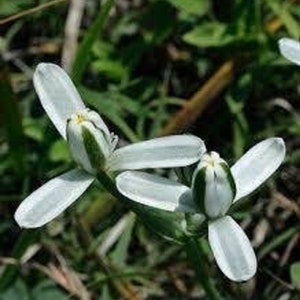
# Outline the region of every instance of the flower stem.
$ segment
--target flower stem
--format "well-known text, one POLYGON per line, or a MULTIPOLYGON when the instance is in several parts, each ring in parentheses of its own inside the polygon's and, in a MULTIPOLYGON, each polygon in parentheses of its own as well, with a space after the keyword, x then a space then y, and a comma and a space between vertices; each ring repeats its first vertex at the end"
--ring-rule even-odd
MULTIPOLYGON (((207 261, 205 259, 206 255, 203 250, 197 239, 190 237, 185 237, 185 249, 187 253, 188 258, 193 266, 195 270, 197 277, 199 281, 206 293, 208 300, 222 300, 223 298, 219 293, 216 288, 212 280, 207 273, 205 266, 207 261)), ((97 179, 103 187, 115 197, 120 200, 129 205, 127 198, 120 194, 115 185, 114 181, 104 172, 99 172, 97 175, 97 179)))
POLYGON ((118 199, 121 199, 126 198, 122 196, 117 189, 115 184, 113 180, 103 171, 98 171, 97 176, 98 181, 106 191, 107 191, 113 196, 118 199))
POLYGON ((223 298, 218 291, 215 286, 213 281, 207 272, 206 267, 207 262, 206 259, 206 255, 201 245, 196 238, 191 237, 186 239, 185 248, 188 258, 194 269, 196 274, 199 281, 206 293, 207 299, 212 300, 219 300, 223 299, 223 298))

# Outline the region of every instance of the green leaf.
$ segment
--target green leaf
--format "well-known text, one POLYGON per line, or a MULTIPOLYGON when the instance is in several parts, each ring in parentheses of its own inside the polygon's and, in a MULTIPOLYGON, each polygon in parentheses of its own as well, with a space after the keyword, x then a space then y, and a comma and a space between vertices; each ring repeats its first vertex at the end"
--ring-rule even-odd
POLYGON ((0 70, 0 96, 1 94, 0 105, 1 118, 0 120, 4 127, 6 131, 6 135, 15 169, 17 174, 21 176, 25 174, 26 170, 25 153, 25 142, 23 134, 22 123, 21 116, 19 108, 19 103, 14 94, 11 86, 9 74, 6 67, 2 66, 0 70))
POLYGON ((269 242, 265 242, 259 251, 257 255, 259 260, 260 260, 268 254, 275 248, 285 244, 287 240, 288 240, 292 237, 299 232, 299 226, 295 226, 287 229, 281 233, 276 235, 277 236, 270 241, 269 242))
POLYGON ((131 142, 135 142, 139 140, 137 136, 127 124, 124 120, 124 112, 128 111, 138 111, 139 106, 133 101, 129 98, 118 93, 111 92, 101 93, 84 88, 80 88, 80 91, 86 103, 96 108, 99 113, 107 118, 119 128, 126 136, 131 142))
POLYGON ((226 31, 226 26, 220 23, 206 23, 196 27, 192 30, 184 34, 183 39, 185 42, 194 46, 206 48, 204 47, 218 47, 223 46, 234 41, 234 36, 229 35, 226 31))
POLYGON ((47 280, 41 282, 32 290, 33 300, 54 300, 52 299, 59 300, 65 300, 69 299, 69 296, 56 286, 52 281, 47 280))
POLYGON ((115 1, 116 0, 107 0, 103 5, 97 17, 94 22, 86 33, 80 45, 75 57, 71 74, 74 81, 76 83, 80 82, 84 72, 87 66, 92 47, 97 38, 98 38, 99 34, 103 28, 104 24, 115 1))
POLYGON ((26 286, 24 282, 19 279, 17 279, 8 289, 1 293, 0 298, 0 300, 30 300, 27 287, 26 286))
POLYGON ((25 8, 25 7, 28 1, 29 3, 30 1, 19 0, 16 0, 12 1, 1 1, 0 4, 0 16, 6 16, 14 14, 25 8))
POLYGON ((123 64, 120 58, 116 52, 112 44, 109 43, 102 40, 98 40, 100 41, 96 41, 92 49, 93 55, 95 56, 95 60, 93 61, 92 66, 93 70, 107 77, 112 80, 116 81, 120 81, 125 79, 128 77, 129 71, 127 66, 123 64))
POLYGON ((41 124, 40 120, 37 120, 28 118, 24 118, 23 121, 23 127, 25 136, 30 138, 36 141, 41 142, 42 142, 44 135, 44 131, 43 124, 41 124))
POLYGON ((132 232, 134 227, 135 221, 135 216, 132 214, 127 215, 129 216, 125 216, 128 218, 128 222, 125 229, 122 234, 114 250, 110 255, 114 263, 118 265, 124 265, 126 261, 126 259, 128 255, 128 251, 132 237, 132 232))
POLYGON ((245 151, 245 146, 247 142, 247 138, 249 134, 249 130, 247 121, 244 112, 243 113, 245 103, 234 99, 231 95, 228 95, 226 99, 227 104, 232 115, 233 140, 232 146, 234 151, 235 158, 238 158, 242 156, 242 155, 245 151))
POLYGON ((66 162, 71 162, 70 155, 67 144, 64 140, 60 139, 59 139, 52 144, 50 149, 49 152, 49 159, 54 162, 59 162, 61 161, 66 162))
POLYGON ((111 295, 108 284, 104 284, 102 288, 101 298, 100 296, 99 300, 113 300, 113 297, 111 295))
POLYGON ((117 60, 103 59, 99 59, 95 61, 94 61, 92 65, 93 69, 104 75, 108 78, 112 80, 119 81, 127 77, 128 73, 127 69, 121 62, 117 60))
POLYGON ((168 2, 177 8, 177 9, 186 13, 195 15, 199 17, 204 15, 209 11, 210 7, 210 2, 207 0, 167 0, 168 2))
POLYGON ((175 10, 169 3, 162 1, 155 1, 149 8, 141 17, 141 26, 146 29, 144 36, 146 41, 150 44, 159 45, 164 42, 166 38, 170 35, 174 28, 174 24, 176 21, 176 17, 175 10))
POLYGON ((291 280, 293 284, 294 285, 299 289, 300 289, 300 262, 295 262, 297 263, 293 263, 290 268, 290 274, 291 280))

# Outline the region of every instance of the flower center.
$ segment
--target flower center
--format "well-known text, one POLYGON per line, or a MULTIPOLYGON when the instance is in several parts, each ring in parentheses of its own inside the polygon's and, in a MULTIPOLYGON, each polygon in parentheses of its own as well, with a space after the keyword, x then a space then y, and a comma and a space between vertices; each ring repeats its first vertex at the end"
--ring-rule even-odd
POLYGON ((203 155, 202 161, 203 165, 209 167, 214 167, 219 164, 222 160, 220 157, 221 156, 217 153, 212 151, 212 152, 207 153, 203 155))
POLYGON ((73 121, 77 124, 79 124, 85 121, 87 121, 87 120, 83 114, 81 113, 80 113, 76 114, 76 115, 72 117, 72 121, 73 121))

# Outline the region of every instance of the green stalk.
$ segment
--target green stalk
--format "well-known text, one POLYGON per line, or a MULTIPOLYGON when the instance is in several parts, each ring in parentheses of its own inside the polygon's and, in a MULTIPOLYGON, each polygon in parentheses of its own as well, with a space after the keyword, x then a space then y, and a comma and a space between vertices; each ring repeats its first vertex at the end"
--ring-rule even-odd
POLYGON ((206 293, 207 299, 212 300, 219 300, 224 299, 219 293, 215 286, 213 281, 208 274, 206 268, 207 263, 206 259, 206 255, 201 245, 196 238, 191 237, 187 239, 185 245, 185 249, 189 260, 195 271, 198 280, 206 293))
MULTIPOLYGON (((222 300, 223 298, 219 293, 216 288, 212 280, 209 276, 206 270, 206 266, 207 262, 206 259, 206 255, 201 246, 195 238, 191 237, 187 237, 184 239, 185 245, 185 249, 187 253, 187 256, 195 270, 197 277, 199 281, 206 293, 208 300, 222 300)), ((129 204, 128 199, 121 194, 120 194, 115 185, 114 181, 104 172, 99 172, 97 175, 97 179, 102 186, 115 197, 120 200, 126 204, 129 204)), ((135 208, 131 203, 128 207, 135 208)))
POLYGON ((102 186, 104 188, 112 195, 116 198, 119 199, 126 199, 126 203, 127 201, 127 200, 123 195, 119 193, 113 180, 103 171, 98 171, 97 176, 97 178, 99 182, 102 186))

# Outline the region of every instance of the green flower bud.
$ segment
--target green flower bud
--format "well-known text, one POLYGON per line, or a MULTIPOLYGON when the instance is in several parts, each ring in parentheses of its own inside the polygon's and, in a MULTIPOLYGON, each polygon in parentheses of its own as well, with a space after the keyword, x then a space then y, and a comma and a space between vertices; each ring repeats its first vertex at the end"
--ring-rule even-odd
POLYGON ((211 219, 217 218, 225 215, 231 205, 236 193, 236 187, 235 182, 228 165, 216 152, 211 152, 204 155, 201 160, 194 173, 193 178, 192 187, 193 199, 200 209, 201 212, 211 219))

